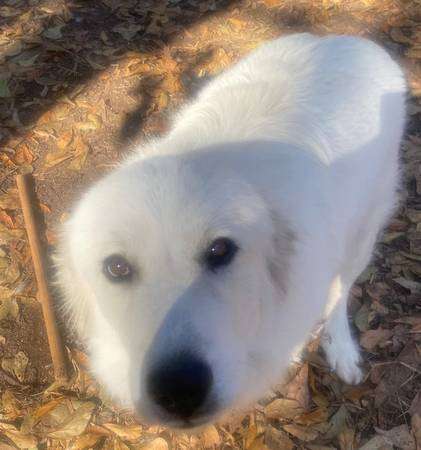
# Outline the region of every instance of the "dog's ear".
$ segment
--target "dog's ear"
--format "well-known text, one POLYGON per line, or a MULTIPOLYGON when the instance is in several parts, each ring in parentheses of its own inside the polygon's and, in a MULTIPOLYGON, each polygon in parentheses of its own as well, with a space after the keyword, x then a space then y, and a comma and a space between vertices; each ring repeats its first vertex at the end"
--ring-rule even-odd
POLYGON ((275 286, 280 290, 282 294, 286 294, 288 283, 288 277, 291 257, 294 251, 294 246, 296 239, 296 237, 289 225, 287 220, 279 216, 279 214, 273 210, 271 210, 270 214, 273 227, 272 246, 268 260, 268 269, 275 286))

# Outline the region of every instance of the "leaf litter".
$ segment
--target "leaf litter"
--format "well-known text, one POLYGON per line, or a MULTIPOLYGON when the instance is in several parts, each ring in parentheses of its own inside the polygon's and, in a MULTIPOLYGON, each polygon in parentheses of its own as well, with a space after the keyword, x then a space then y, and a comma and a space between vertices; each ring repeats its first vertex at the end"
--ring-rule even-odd
POLYGON ((166 0, 161 2, 133 0, 103 0, 91 4, 72 0, 40 1, 8 0, 0 6, 0 387, 0 443, 4 448, 137 449, 304 449, 315 450, 344 449, 414 449, 421 446, 420 356, 421 214, 421 38, 418 1, 326 0, 322 2, 267 0, 224 1, 166 0), (35 300, 36 290, 13 177, 18 172, 34 172, 50 245, 54 244, 57 225, 67 216, 71 204, 91 181, 107 171, 133 145, 167 130, 167 117, 212 77, 267 39, 297 31, 349 33, 371 37, 382 43, 405 67, 411 94, 408 104, 409 118, 401 155, 405 167, 403 189, 404 202, 379 243, 373 262, 361 277, 350 302, 353 324, 364 353, 366 381, 358 387, 344 386, 329 369, 316 341, 307 348, 304 361, 292 371, 292 375, 245 415, 212 425, 193 436, 139 424, 133 414, 114 405, 89 373, 88 357, 70 335, 66 341, 75 375, 66 387, 52 383, 52 374, 39 306, 35 300))

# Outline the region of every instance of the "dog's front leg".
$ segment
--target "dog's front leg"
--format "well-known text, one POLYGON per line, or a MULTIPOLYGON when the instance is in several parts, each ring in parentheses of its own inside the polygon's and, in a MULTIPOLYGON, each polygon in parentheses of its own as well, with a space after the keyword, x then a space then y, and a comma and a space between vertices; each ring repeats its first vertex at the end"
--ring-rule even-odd
POLYGON ((339 275, 334 280, 330 290, 327 317, 322 338, 322 346, 324 350, 329 364, 332 369, 336 371, 339 377, 349 384, 355 384, 360 383, 363 377, 363 373, 359 366, 360 356, 358 345, 353 340, 348 320, 347 309, 347 303, 350 287, 344 283, 339 275))

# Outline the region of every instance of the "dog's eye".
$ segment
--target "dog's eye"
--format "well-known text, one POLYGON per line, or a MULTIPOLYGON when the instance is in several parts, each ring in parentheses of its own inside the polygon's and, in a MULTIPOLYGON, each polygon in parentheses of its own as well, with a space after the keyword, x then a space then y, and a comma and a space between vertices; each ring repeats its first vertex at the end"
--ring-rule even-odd
POLYGON ((233 259, 238 249, 238 247, 235 242, 228 238, 222 237, 213 241, 206 251, 205 256, 205 263, 208 268, 215 271, 219 267, 228 265, 233 259))
POLYGON ((116 255, 111 255, 106 258, 103 263, 103 268, 105 276, 111 281, 118 282, 130 280, 132 276, 133 271, 131 266, 129 262, 121 255, 115 254, 116 255))

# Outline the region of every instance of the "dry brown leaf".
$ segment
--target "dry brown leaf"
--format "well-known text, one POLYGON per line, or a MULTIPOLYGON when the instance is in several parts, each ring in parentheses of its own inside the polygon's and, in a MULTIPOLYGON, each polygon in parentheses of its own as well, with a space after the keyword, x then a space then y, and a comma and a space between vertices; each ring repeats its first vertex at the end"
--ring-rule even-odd
POLYGON ((368 330, 369 326, 370 308, 364 303, 354 316, 354 323, 360 331, 360 332, 364 332, 368 330))
POLYGON ((382 436, 377 435, 372 438, 369 441, 359 448, 359 450, 394 450, 393 446, 386 438, 382 436))
POLYGON ((410 294, 420 294, 421 292, 421 283, 401 277, 397 277, 392 280, 412 293, 410 294))
POLYGON ((6 389, 3 393, 1 397, 1 417, 9 421, 13 421, 22 415, 21 409, 18 401, 13 393, 10 389, 6 389))
POLYGON ((101 426, 111 431, 119 437, 120 439, 130 441, 137 441, 141 437, 143 433, 141 425, 123 425, 110 423, 106 423, 101 426))
POLYGON ((228 19, 228 23, 231 25, 234 30, 238 31, 246 27, 247 27, 248 23, 245 21, 238 18, 233 17, 228 19))
POLYGON ((306 412, 294 418, 294 422, 303 425, 307 426, 318 423, 327 421, 329 416, 327 408, 323 408, 318 408, 310 412, 306 412))
POLYGON ((221 437, 218 431, 215 426, 212 425, 207 427, 204 431, 202 431, 200 435, 201 441, 205 449, 210 449, 219 448, 222 443, 221 437))
POLYGON ((355 434, 354 430, 353 430, 347 426, 345 426, 341 431, 338 436, 338 440, 340 445, 340 449, 343 450, 352 450, 356 449, 355 444, 354 446, 355 440, 355 434))
POLYGON ((273 8, 279 6, 281 2, 281 0, 263 0, 263 3, 269 8, 273 8))
POLYGON ((315 440, 319 436, 319 432, 309 427, 298 425, 291 423, 292 424, 283 425, 282 428, 287 432, 301 440, 307 442, 315 440))
POLYGON ((68 152, 60 151, 54 151, 47 154, 44 161, 44 170, 48 170, 69 159, 72 158, 72 154, 68 152))
POLYGON ((137 33, 142 29, 142 26, 137 24, 133 23, 122 22, 112 28, 112 31, 121 35, 125 40, 129 41, 134 38, 137 33))
POLYGON ((0 223, 1 223, 7 227, 5 228, 12 229, 15 227, 15 223, 11 216, 4 210, 1 210, 0 208, 0 223))
POLYGON ((293 419, 304 412, 303 408, 296 400, 283 398, 276 399, 265 407, 265 414, 267 418, 272 419, 293 419))
POLYGON ((139 447, 139 450, 168 450, 169 446, 167 442, 164 438, 160 437, 154 439, 148 443, 139 447))
POLYGON ((62 33, 61 31, 64 26, 64 24, 60 24, 53 27, 48 28, 43 31, 43 36, 49 39, 57 40, 62 38, 62 33))
POLYGON ((17 379, 21 382, 23 382, 26 370, 29 360, 25 353, 20 350, 14 357, 10 358, 3 358, 1 365, 2 368, 9 373, 15 375, 17 379))
POLYGON ((79 435, 84 432, 90 420, 96 405, 91 402, 84 402, 72 413, 67 417, 65 421, 53 431, 48 432, 47 435, 52 438, 59 439, 70 439, 79 435))
POLYGON ((373 351, 379 344, 383 343, 392 336, 393 332, 391 330, 379 328, 378 329, 365 331, 360 338, 360 343, 362 347, 369 351, 373 351))
POLYGON ((286 389, 285 396, 286 398, 296 400, 299 405, 305 410, 309 409, 310 399, 310 395, 308 382, 309 374, 309 368, 306 362, 299 370, 297 375, 287 384, 286 389))
POLYGON ((63 151, 70 146, 73 140, 73 130, 71 130, 61 134, 56 143, 57 147, 60 151, 63 151))
POLYGON ((20 351, 15 355, 14 360, 14 366, 13 370, 15 375, 20 382, 23 382, 28 364, 29 363, 29 359, 26 354, 22 351, 20 351))
POLYGON ((265 434, 265 443, 269 449, 274 450, 292 450, 295 446, 294 442, 290 439, 286 433, 273 427, 273 426, 269 425, 266 429, 265 434))
POLYGON ((15 153, 13 159, 16 165, 28 164, 31 165, 34 160, 34 155, 32 151, 26 143, 24 143, 20 145, 15 149, 15 153))
POLYGON ((22 229, 11 229, 7 228, 4 224, 0 223, 0 245, 4 245, 9 243, 10 241, 15 240, 20 240, 24 238, 25 236, 25 231, 22 229))
POLYGON ((112 444, 109 448, 113 450, 131 450, 129 446, 124 443, 124 442, 117 438, 114 438, 112 442, 112 444))
POLYGON ((421 413, 419 414, 413 414, 411 420, 412 429, 416 443, 416 447, 417 449, 421 448, 421 413))
POLYGON ((247 446, 247 450, 269 450, 267 446, 265 445, 264 440, 265 439, 264 435, 261 435, 256 438, 248 448, 247 446))
MULTIPOLYGON (((11 264, 8 258, 0 258, 0 285, 5 284, 12 284, 16 282, 20 278, 21 274, 18 264, 14 260, 11 264)), ((0 243, 1 241, 1 235, 0 237, 0 243)))
POLYGON ((12 210, 19 209, 20 207, 19 197, 18 196, 17 189, 9 189, 5 194, 1 194, 0 197, 0 208, 12 210))
POLYGON ((8 437, 19 449, 36 449, 38 444, 38 440, 32 435, 25 434, 20 431, 13 425, 4 423, 0 423, 0 431, 4 433, 4 435, 8 437))
POLYGON ((411 434, 406 424, 403 424, 386 431, 382 430, 376 428, 377 433, 384 438, 393 445, 398 448, 404 450, 416 450, 414 437, 411 434))
POLYGON ((345 405, 341 405, 339 409, 332 416, 329 421, 329 426, 325 438, 331 439, 338 436, 342 431, 346 428, 349 415, 348 411, 345 405))
POLYGON ((69 169, 77 171, 80 171, 84 165, 89 151, 89 146, 79 137, 77 137, 74 142, 74 150, 71 163, 68 166, 69 169))
POLYGON ((102 436, 93 434, 84 434, 80 436, 79 436, 72 442, 68 448, 70 449, 68 450, 86 450, 90 449, 94 447, 98 444, 99 440, 102 439, 102 436))
POLYGON ((362 397, 369 395, 372 390, 369 387, 365 386, 355 386, 348 389, 344 392, 344 398, 345 398, 351 401, 356 404, 360 403, 362 397))
POLYGON ((33 415, 34 423, 38 422, 39 420, 51 411, 56 408, 59 404, 63 403, 64 399, 62 398, 58 398, 60 399, 54 399, 45 404, 41 406, 35 411, 33 415))
POLYGON ((14 292, 4 287, 0 287, 0 321, 8 317, 15 319, 19 316, 19 306, 15 299, 12 296, 14 292), (6 297, 6 292, 9 292, 8 296, 6 297))

